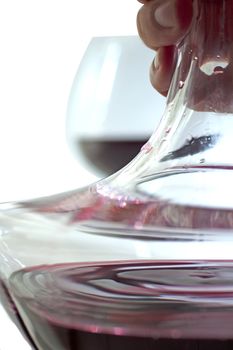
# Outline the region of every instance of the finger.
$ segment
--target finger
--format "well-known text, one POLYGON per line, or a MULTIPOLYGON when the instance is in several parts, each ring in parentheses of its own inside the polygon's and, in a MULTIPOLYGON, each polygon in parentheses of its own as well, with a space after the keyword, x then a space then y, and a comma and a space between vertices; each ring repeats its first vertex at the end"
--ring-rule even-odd
POLYGON ((155 88, 157 90, 163 95, 166 96, 170 85, 172 76, 174 71, 177 55, 177 50, 175 46, 166 46, 159 49, 158 49, 156 57, 154 61, 151 66, 150 73, 150 79, 152 84, 155 88))
POLYGON ((144 4, 138 12, 137 21, 138 31, 141 38, 147 46, 153 49, 156 49, 162 46, 174 45, 180 41, 187 31, 191 23, 193 11, 192 4, 192 0, 149 0, 151 1, 139 0, 144 4))

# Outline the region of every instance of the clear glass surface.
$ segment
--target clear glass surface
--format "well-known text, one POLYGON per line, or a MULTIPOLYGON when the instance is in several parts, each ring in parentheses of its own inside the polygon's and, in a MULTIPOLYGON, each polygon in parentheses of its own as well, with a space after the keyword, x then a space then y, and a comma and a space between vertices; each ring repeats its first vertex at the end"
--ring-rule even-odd
POLYGON ((2 290, 1 296, 4 305, 35 349, 91 349, 95 346, 102 350, 119 348, 125 349, 167 349, 176 346, 180 349, 219 349, 231 348, 233 335, 233 263, 232 138, 232 45, 233 31, 231 23, 233 4, 231 0, 197 0, 193 2, 194 18, 188 34, 179 45, 177 64, 167 101, 167 106, 160 125, 133 161, 119 172, 88 187, 50 197, 19 203, 1 204, 0 223, 1 227, 0 246, 2 290), (12 302, 17 311, 12 313, 12 302), (165 338, 165 342, 155 340, 165 338))

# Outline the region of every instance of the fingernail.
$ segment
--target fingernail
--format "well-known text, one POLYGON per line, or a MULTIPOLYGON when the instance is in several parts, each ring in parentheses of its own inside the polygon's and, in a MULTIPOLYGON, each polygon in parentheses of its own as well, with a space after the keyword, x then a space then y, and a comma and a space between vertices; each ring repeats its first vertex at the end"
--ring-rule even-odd
POLYGON ((156 71, 158 70, 160 65, 158 55, 157 53, 153 61, 153 66, 154 64, 153 70, 156 71))
POLYGON ((157 23, 161 26, 165 28, 171 28, 177 26, 179 23, 177 16, 177 12, 175 2, 174 0, 171 0, 167 1, 156 9, 154 16, 157 23))

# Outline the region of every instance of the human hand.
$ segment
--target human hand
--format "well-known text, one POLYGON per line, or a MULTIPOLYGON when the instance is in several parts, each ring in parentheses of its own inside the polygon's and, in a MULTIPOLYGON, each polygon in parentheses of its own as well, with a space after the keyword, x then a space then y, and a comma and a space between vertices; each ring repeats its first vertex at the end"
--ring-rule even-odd
POLYGON ((184 36, 189 28, 191 23, 193 13, 192 0, 137 0, 143 4, 142 8, 139 10, 137 18, 138 31, 141 38, 148 47, 157 51, 156 59, 154 61, 151 66, 150 73, 150 78, 153 86, 162 94, 166 96, 169 88, 176 61, 176 46, 184 36))

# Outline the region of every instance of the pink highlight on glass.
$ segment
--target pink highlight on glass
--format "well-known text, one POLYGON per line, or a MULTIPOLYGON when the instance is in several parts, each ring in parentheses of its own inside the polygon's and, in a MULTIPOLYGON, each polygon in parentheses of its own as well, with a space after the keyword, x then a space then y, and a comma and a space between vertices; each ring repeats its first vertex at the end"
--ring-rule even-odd
POLYGON ((143 146, 141 149, 141 151, 145 152, 146 153, 150 153, 153 149, 153 147, 149 141, 144 145, 143 146))

